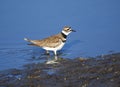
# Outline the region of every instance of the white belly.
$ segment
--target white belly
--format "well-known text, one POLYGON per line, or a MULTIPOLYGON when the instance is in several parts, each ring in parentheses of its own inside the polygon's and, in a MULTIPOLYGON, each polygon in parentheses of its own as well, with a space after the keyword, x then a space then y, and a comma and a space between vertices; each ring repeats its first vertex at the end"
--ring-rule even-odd
POLYGON ((47 47, 43 47, 43 49, 51 51, 57 50, 55 51, 60 50, 61 50, 61 49, 64 45, 66 43, 60 43, 62 44, 54 48, 47 47))

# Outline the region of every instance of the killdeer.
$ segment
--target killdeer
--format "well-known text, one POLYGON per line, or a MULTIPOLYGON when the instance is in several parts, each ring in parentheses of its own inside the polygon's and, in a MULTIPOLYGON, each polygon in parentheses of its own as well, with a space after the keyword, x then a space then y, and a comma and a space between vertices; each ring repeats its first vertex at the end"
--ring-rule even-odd
POLYGON ((24 40, 29 42, 32 43, 28 45, 38 46, 46 50, 46 51, 49 55, 49 51, 53 51, 56 57, 57 53, 57 51, 61 49, 64 45, 66 41, 67 36, 72 32, 75 32, 75 30, 72 30, 71 27, 67 26, 65 26, 61 32, 62 33, 59 33, 55 35, 45 38, 41 40, 31 40, 27 38, 24 38, 24 40))

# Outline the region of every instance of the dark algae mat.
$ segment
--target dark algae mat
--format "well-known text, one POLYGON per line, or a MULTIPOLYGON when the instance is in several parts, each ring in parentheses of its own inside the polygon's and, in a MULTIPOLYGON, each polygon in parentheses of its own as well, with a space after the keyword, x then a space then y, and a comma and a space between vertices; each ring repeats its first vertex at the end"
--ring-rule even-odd
POLYGON ((5 70, 0 72, 0 87, 120 87, 120 53, 113 53, 115 54, 111 54, 102 56, 98 56, 95 58, 81 58, 69 59, 59 58, 57 62, 59 63, 52 64, 38 63, 28 64, 24 66, 24 69, 20 70, 19 69, 15 69, 5 70))

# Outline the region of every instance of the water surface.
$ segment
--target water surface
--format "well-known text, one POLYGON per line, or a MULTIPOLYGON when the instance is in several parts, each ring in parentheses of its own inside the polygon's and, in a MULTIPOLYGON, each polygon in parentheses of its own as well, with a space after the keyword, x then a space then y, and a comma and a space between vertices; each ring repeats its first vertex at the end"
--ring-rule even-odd
POLYGON ((37 0, 33 1, 32 0, 18 1, 14 0, 10 1, 9 0, 5 1, 0 1, 0 70, 8 69, 13 68, 22 68, 23 64, 31 63, 44 62, 47 58, 44 54, 43 56, 44 50, 40 49, 41 48, 26 46, 27 42, 24 41, 23 38, 26 37, 33 39, 40 39, 60 32, 63 27, 63 26, 68 25, 70 26, 77 31, 76 33, 72 33, 72 34, 68 36, 68 39, 63 49, 59 52, 60 56, 60 57, 67 58, 85 57, 101 55, 116 52, 120 52, 120 4, 119 6, 120 1, 118 0, 112 1, 114 0, 104 0, 96 1, 92 0, 92 1, 88 0, 84 1, 80 0, 74 1, 68 1, 70 0, 62 1, 64 0, 58 1, 53 0, 51 1, 41 1, 37 0))

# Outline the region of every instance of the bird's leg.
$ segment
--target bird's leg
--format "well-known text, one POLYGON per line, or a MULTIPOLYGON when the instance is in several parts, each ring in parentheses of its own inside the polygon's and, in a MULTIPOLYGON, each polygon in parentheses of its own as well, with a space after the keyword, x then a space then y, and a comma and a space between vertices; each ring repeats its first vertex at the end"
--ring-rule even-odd
POLYGON ((55 61, 58 60, 58 56, 56 56, 54 57, 55 61))
POLYGON ((55 58, 55 61, 58 59, 57 52, 55 49, 54 53, 55 57, 54 55, 55 58))
POLYGON ((48 50, 46 50, 46 55, 50 55, 50 54, 48 50))
POLYGON ((57 51, 55 49, 54 54, 56 57, 57 55, 57 51))

